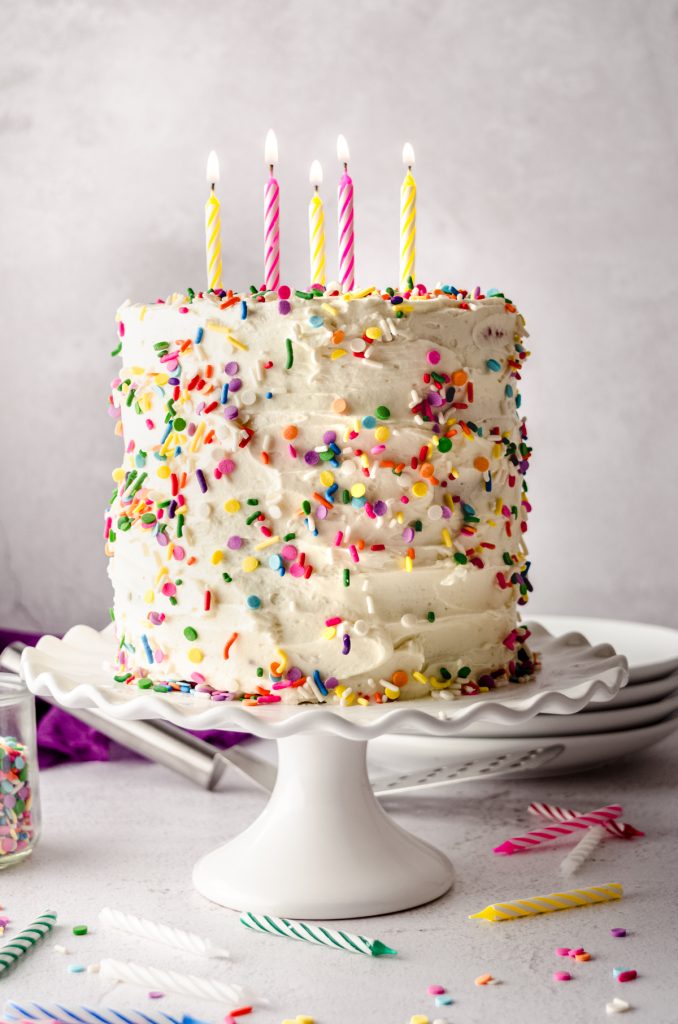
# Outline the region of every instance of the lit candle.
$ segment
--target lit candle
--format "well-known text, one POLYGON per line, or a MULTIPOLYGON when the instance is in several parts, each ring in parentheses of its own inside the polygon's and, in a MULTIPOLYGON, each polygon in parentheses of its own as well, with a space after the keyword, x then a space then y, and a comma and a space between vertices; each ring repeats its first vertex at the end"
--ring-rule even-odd
POLYGON ((338 194, 338 226, 339 248, 339 279, 343 292, 351 291, 355 285, 354 238, 353 184, 348 172, 348 162, 350 157, 348 143, 343 135, 339 135, 337 141, 337 155, 339 160, 343 165, 343 173, 340 179, 338 194))
POLYGON ((315 189, 309 205, 310 278, 311 284, 326 285, 325 253, 324 205, 319 195, 319 186, 322 182, 322 169, 319 160, 314 160, 310 169, 310 183, 315 189))
POLYGON ((403 148, 403 161, 407 169, 401 188, 400 219, 400 279, 402 291, 411 289, 415 272, 416 240, 416 183, 412 174, 412 167, 414 163, 414 150, 410 143, 406 143, 403 148))
POLYGON ((208 289, 216 290, 221 288, 222 267, 221 244, 220 204, 215 193, 215 186, 219 178, 219 161, 215 151, 211 151, 208 156, 206 174, 207 180, 210 185, 210 192, 205 207, 206 257, 208 289))
POLYGON ((266 137, 265 148, 265 161, 269 168, 269 177, 265 187, 264 219, 265 237, 265 286, 267 290, 278 290, 280 277, 280 241, 279 218, 279 185, 277 180, 274 176, 274 171, 278 158, 278 149, 276 136, 273 130, 269 130, 266 137))

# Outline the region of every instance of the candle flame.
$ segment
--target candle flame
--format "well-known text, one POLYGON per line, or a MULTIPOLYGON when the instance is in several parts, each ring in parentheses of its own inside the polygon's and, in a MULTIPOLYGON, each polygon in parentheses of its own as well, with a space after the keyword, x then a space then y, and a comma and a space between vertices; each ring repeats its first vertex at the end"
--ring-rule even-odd
POLYGON ((404 144, 402 154, 402 159, 404 164, 410 168, 411 168, 415 161, 415 156, 413 146, 409 142, 404 144))
POLYGON ((310 185, 317 187, 323 182, 323 174, 321 165, 318 160, 314 160, 311 165, 309 175, 310 185))
POLYGON ((219 160, 215 151, 211 150, 208 156, 206 168, 206 178, 208 183, 213 186, 215 184, 219 181, 220 173, 219 160))
POLYGON ((340 162, 346 164, 349 162, 350 156, 349 147, 346 139, 344 135, 340 134, 337 139, 337 156, 340 162))
POLYGON ((267 165, 274 166, 278 160, 278 148, 277 139, 275 133, 272 129, 269 129, 266 136, 265 147, 265 161, 267 165))

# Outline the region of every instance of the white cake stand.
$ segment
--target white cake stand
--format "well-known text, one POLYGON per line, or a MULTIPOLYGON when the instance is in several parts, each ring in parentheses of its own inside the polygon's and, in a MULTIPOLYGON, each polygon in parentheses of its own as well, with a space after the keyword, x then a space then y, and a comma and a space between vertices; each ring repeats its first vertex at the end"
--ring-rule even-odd
POLYGON ((195 886, 206 898, 224 906, 291 917, 332 919, 378 915, 413 907, 437 898, 451 888, 455 874, 447 855, 399 827, 383 810, 373 795, 366 769, 367 740, 390 730, 451 737, 479 719, 512 728, 541 712, 572 714, 592 701, 609 701, 629 677, 626 660, 606 644, 591 647, 582 635, 571 633, 555 639, 541 627, 532 624, 534 648, 540 652, 543 667, 536 681, 495 691, 483 696, 446 701, 429 697, 409 702, 357 707, 271 705, 252 709, 233 702, 216 702, 197 694, 163 694, 126 687, 111 680, 115 641, 110 628, 100 633, 86 626, 74 626, 61 641, 48 635, 23 653, 22 672, 33 694, 49 696, 66 708, 96 707, 115 719, 164 719, 187 728, 240 730, 277 741, 279 764, 275 788, 264 811, 243 833, 199 859, 193 874, 195 886))

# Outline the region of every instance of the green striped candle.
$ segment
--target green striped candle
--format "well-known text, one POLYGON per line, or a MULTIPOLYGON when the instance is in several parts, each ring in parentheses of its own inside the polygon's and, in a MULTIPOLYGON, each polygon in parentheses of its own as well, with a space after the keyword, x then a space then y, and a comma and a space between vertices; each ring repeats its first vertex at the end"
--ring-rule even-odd
POLYGON ((268 915, 256 915, 251 912, 243 912, 240 919, 245 926, 252 930, 322 945, 375 957, 390 955, 397 955, 397 952, 378 940, 305 922, 289 920, 268 915))
POLYGON ((0 974, 13 966, 15 962, 28 952, 52 929, 56 922, 57 916, 55 912, 45 912, 28 927, 17 935, 8 943, 0 948, 0 974))

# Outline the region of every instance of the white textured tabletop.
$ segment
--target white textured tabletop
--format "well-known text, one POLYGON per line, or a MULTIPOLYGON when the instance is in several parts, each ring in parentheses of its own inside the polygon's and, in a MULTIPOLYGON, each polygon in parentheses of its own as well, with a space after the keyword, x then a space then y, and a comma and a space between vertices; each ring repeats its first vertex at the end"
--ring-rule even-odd
MULTIPOLYGON (((48 908, 59 912, 59 929, 0 982, 0 997, 192 1014, 207 1022, 222 1022, 229 1006, 169 995, 152 1001, 146 989, 104 984, 96 974, 68 974, 68 963, 92 964, 108 956, 247 984, 271 1003, 242 1021, 271 1024, 306 1013, 319 1024, 406 1024, 415 1013, 456 1024, 537 1022, 580 1024, 606 1019, 605 1003, 618 995, 634 1007, 633 1019, 672 1024, 678 1019, 678 988, 675 965, 677 931, 676 816, 674 781, 678 772, 678 746, 675 735, 647 752, 590 773, 536 781, 472 783, 423 797, 391 799, 387 807, 401 824, 449 853, 458 875, 454 889, 439 901, 409 912, 345 923, 345 927, 383 940, 399 950, 398 958, 377 960, 245 931, 236 914, 205 902, 190 885, 194 860, 246 826, 264 806, 265 796, 234 772, 227 772, 217 793, 205 792, 160 766, 136 761, 58 767, 42 773, 43 838, 32 859, 2 874, 2 902, 15 930, 48 908), (571 881, 570 887, 617 881, 626 887, 623 901, 494 925, 466 919, 491 901, 550 892, 565 887, 557 869, 568 841, 506 859, 492 855, 492 847, 530 822, 525 807, 533 799, 586 809, 620 801, 626 819, 648 833, 643 840, 607 840, 571 881), (106 905, 198 932, 232 951, 232 961, 207 960, 97 927, 97 912, 106 905), (555 946, 580 946, 591 952, 591 962, 564 961, 554 955, 555 946), (445 985, 455 1004, 437 1008, 427 990, 430 984, 445 985), (614 966, 636 968, 638 979, 622 985, 611 978, 614 966), (502 984, 476 988, 473 979, 488 971, 502 984), (556 984, 553 971, 569 968, 574 980, 556 984), (88 923, 91 934, 74 938, 72 925, 88 923), (611 938, 612 927, 627 928, 627 938, 611 938), (55 952, 55 943, 67 946, 68 956, 55 952)), ((341 864, 299 864, 299 871, 324 871, 328 886, 341 885, 341 864)))

